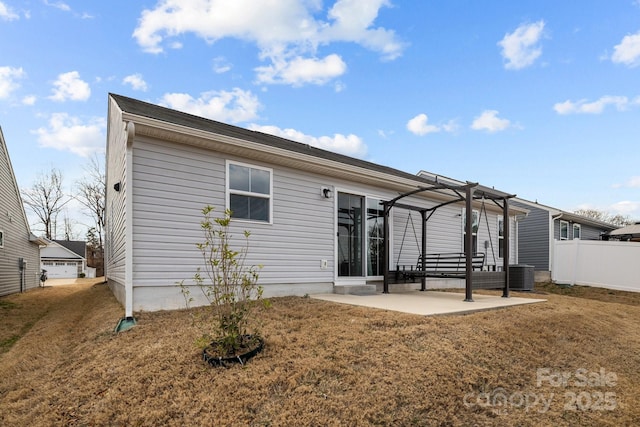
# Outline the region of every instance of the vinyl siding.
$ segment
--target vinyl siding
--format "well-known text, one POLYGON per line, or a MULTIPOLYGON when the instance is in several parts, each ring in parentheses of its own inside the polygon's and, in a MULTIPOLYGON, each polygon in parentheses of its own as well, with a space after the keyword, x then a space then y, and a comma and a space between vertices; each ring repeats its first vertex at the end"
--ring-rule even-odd
MULTIPOLYGON (((581 240, 600 240, 601 232, 608 231, 589 225, 581 224, 581 240)), ((556 240, 560 240, 560 222, 565 221, 569 224, 568 239, 566 240, 573 240, 573 225, 575 222, 559 219, 554 221, 554 237, 556 240)))
POLYGON ((11 164, 3 136, 0 129, 0 180, 1 184, 0 189, 0 228, 4 233, 4 244, 0 251, 0 296, 20 292, 21 273, 19 269, 19 258, 26 260, 27 266, 23 278, 23 290, 31 289, 39 286, 40 261, 39 256, 39 246, 29 241, 30 235, 29 228, 11 164))
POLYGON ((549 271, 549 260, 550 256, 549 251, 549 230, 550 214, 547 210, 533 206, 530 204, 525 204, 514 201, 513 205, 527 209, 530 211, 526 218, 519 221, 518 226, 519 241, 518 256, 518 261, 520 264, 533 265, 535 270, 544 271, 549 271))
MULTIPOLYGON (((106 191, 106 228, 105 251, 105 274, 113 289, 113 281, 122 287, 125 283, 125 267, 126 253, 125 249, 126 235, 126 228, 125 214, 128 186, 126 180, 126 132, 120 111, 114 101, 110 99, 109 110, 109 120, 107 152, 107 167, 106 174, 107 180, 106 191), (121 182, 121 191, 117 192, 113 187, 117 182, 121 182)), ((122 297, 117 293, 118 298, 122 301, 122 297)))

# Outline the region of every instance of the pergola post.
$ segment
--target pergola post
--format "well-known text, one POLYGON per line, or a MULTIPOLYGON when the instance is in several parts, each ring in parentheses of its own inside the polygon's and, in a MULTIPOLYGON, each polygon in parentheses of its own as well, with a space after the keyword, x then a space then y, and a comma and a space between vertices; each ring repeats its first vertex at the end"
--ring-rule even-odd
POLYGON ((424 274, 426 267, 426 249, 427 245, 426 226, 427 219, 426 218, 426 210, 420 210, 422 222, 421 230, 422 234, 421 239, 421 268, 423 272, 421 279, 421 291, 426 291, 426 277, 424 274))
POLYGON ((504 284, 503 293, 502 297, 509 298, 509 267, 510 259, 509 261, 510 249, 510 236, 509 207, 509 203, 508 198, 504 198, 503 201, 503 269, 505 282, 504 284))
POLYGON ((384 244, 383 257, 383 293, 388 294, 389 292, 389 253, 390 249, 389 222, 389 214, 391 206, 384 202, 383 203, 383 240, 384 244))
POLYGON ((465 302, 473 302, 472 292, 473 278, 472 280, 473 268, 473 253, 472 249, 473 239, 472 230, 473 214, 472 209, 473 193, 473 189, 471 185, 467 185, 465 193, 465 210, 466 214, 465 223, 465 249, 466 263, 465 286, 465 302))

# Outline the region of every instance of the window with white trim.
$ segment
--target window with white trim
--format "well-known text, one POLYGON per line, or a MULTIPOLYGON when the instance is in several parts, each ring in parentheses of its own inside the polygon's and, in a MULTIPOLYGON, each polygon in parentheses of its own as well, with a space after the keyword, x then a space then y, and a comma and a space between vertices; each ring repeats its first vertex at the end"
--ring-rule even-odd
POLYGON ((504 219, 499 217, 498 220, 498 242, 499 258, 504 258, 504 219))
POLYGON ((575 224, 574 222, 573 227, 573 239, 580 239, 581 237, 581 225, 579 224, 575 224))
POLYGON ((231 218, 271 223, 272 202, 272 170, 245 164, 231 162, 227 162, 227 175, 228 207, 231 211, 231 218))
MULTIPOLYGON (((477 233, 479 228, 479 224, 480 214, 478 210, 472 210, 472 254, 477 256, 478 248, 478 238, 477 233)), ((463 236, 463 249, 466 254, 466 209, 463 208, 462 220, 463 236)))
POLYGON ((560 240, 568 240, 569 238, 569 223, 566 221, 560 221, 560 240))

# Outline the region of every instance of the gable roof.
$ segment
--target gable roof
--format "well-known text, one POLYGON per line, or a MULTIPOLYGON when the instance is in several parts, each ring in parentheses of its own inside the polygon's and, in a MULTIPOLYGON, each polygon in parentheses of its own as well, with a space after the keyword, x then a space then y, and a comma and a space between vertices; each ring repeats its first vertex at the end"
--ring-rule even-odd
MULTIPOLYGON (((80 254, 62 244, 63 243, 69 243, 69 241, 59 240, 51 240, 44 238, 47 244, 40 248, 41 260, 62 259, 76 260, 85 259, 85 253, 80 254)), ((75 248, 79 250, 79 245, 75 248)), ((70 246, 76 246, 75 244, 70 246)))
MULTIPOLYGON (((372 183, 372 175, 387 185, 400 184, 389 182, 389 176, 399 178, 403 185, 413 187, 430 186, 436 184, 443 184, 427 177, 423 177, 389 167, 322 149, 276 136, 231 125, 123 96, 111 93, 110 96, 122 112, 124 121, 144 118, 151 119, 148 123, 152 126, 164 123, 179 127, 184 132, 195 130, 228 137, 233 139, 236 144, 240 141, 260 145, 266 150, 274 149, 279 153, 285 152, 295 166, 310 171, 333 174, 344 178, 348 176, 354 179, 359 173, 361 181, 363 172, 369 174, 363 182, 372 183), (317 162, 323 165, 309 163, 309 158, 313 158, 317 162)), ((506 193, 478 185, 475 189, 477 196, 494 197, 511 197, 506 193)), ((272 160, 283 162, 283 154, 274 154, 272 160)), ((259 157, 260 160, 269 160, 264 154, 259 157)), ((136 122, 136 134, 139 129, 136 122)), ((451 197, 451 193, 444 196, 451 197)), ((253 154, 258 157, 258 152, 253 154)))
POLYGON ((58 240, 54 240, 52 241, 60 245, 81 257, 84 258, 86 254, 86 241, 80 241, 58 240))

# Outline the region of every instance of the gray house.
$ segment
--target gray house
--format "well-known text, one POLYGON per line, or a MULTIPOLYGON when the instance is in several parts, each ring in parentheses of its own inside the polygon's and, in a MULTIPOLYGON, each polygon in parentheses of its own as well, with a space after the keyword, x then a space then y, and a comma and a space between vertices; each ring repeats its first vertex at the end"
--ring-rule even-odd
POLYGON ((535 270, 536 281, 546 281, 551 280, 551 273, 553 269, 553 261, 554 241, 579 239, 586 240, 602 240, 603 236, 617 227, 606 223, 523 199, 515 198, 512 202, 514 206, 519 206, 529 211, 526 217, 519 221, 518 232, 518 259, 520 263, 534 266, 535 270))
POLYGON ((0 189, 0 296, 24 291, 39 286, 40 264, 39 245, 45 242, 35 237, 30 231, 28 222, 7 149, 2 131, 0 128, 0 180, 1 184, 0 189))
MULTIPOLYGON (((200 225, 202 207, 212 204, 221 214, 227 207, 233 211, 232 232, 239 237, 244 229, 251 232, 249 263, 264 265, 259 277, 266 296, 293 295, 327 292, 347 292, 351 289, 380 289, 398 265, 415 264, 421 253, 463 253, 467 241, 483 252, 486 247, 500 248, 500 239, 507 239, 507 247, 516 248, 516 233, 500 234, 498 218, 507 216, 509 224, 526 211, 518 208, 499 209, 495 203, 488 203, 482 211, 491 225, 478 227, 465 213, 481 210, 480 196, 501 200, 506 208, 510 196, 472 183, 450 186, 398 170, 312 147, 304 144, 198 117, 118 95, 110 94, 108 110, 105 275, 111 289, 124 306, 127 318, 135 311, 180 308, 185 304, 176 283, 184 279, 187 286, 203 260, 195 245, 203 240, 200 225), (421 216, 429 212, 429 219, 423 229, 421 216)), ((459 278, 427 279, 426 287, 465 286, 459 278)))

